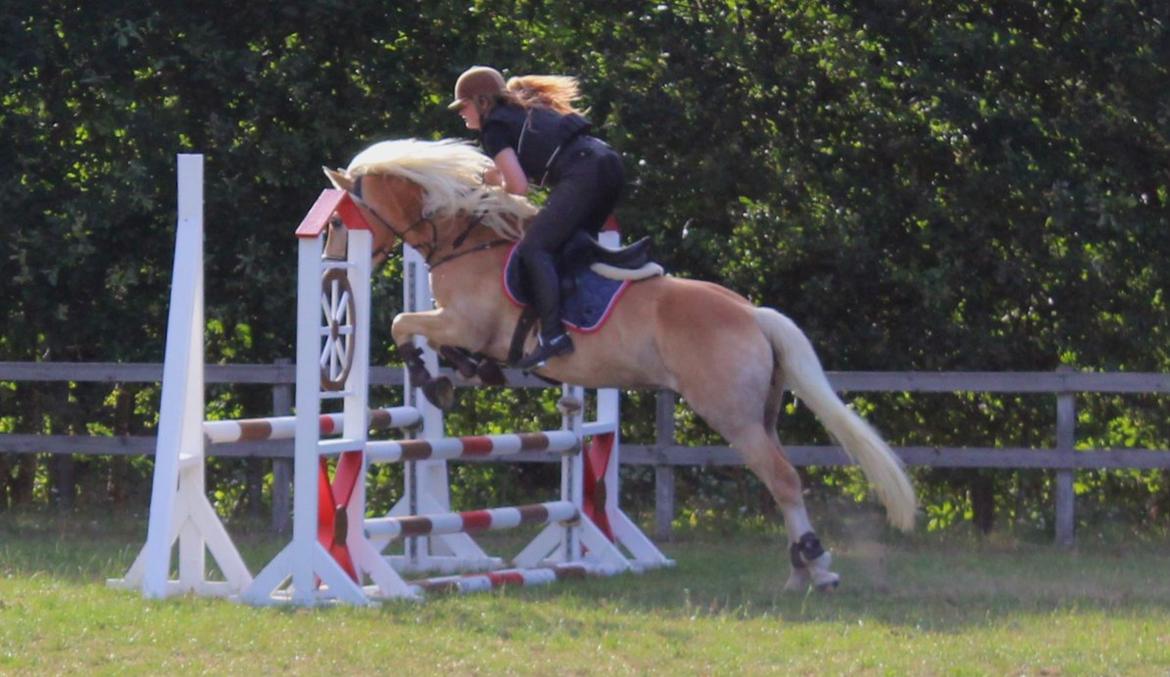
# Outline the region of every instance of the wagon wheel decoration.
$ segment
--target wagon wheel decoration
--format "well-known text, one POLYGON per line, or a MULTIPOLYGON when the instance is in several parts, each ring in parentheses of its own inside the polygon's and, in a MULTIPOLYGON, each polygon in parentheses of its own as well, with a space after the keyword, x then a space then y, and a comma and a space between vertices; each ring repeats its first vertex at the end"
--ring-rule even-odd
POLYGON ((339 391, 343 389, 353 363, 355 343, 356 308, 353 292, 345 271, 339 268, 332 268, 325 272, 322 279, 321 305, 325 321, 320 333, 324 337, 320 358, 321 387, 327 391, 339 391))

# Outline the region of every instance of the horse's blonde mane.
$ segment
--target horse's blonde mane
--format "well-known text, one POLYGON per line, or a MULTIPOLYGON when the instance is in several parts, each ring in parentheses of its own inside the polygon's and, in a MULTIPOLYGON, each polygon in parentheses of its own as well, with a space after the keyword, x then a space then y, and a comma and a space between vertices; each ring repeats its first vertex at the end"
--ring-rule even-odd
POLYGON ((483 216, 483 223, 508 239, 519 239, 523 233, 523 223, 538 211, 527 199, 509 194, 501 188, 483 185, 483 173, 494 164, 468 142, 459 140, 426 141, 414 139, 406 139, 376 143, 354 157, 346 171, 352 178, 367 175, 389 175, 407 179, 422 188, 424 211, 435 215, 464 213, 483 216))

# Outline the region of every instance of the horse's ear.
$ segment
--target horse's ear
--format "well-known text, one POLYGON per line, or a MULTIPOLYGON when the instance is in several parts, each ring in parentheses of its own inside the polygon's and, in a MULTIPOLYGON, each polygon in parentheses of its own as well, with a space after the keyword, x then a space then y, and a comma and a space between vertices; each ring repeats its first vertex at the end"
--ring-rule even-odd
POLYGON ((353 182, 343 170, 334 170, 327 167, 322 167, 325 174, 336 188, 344 190, 348 192, 352 192, 353 182))

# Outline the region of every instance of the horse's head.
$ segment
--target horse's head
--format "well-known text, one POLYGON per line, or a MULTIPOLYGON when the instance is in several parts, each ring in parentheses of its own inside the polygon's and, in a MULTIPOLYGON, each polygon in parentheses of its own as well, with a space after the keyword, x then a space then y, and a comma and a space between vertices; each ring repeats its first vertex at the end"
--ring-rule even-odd
POLYGON ((537 211, 527 200, 506 194, 503 190, 482 185, 482 175, 492 162, 466 142, 449 140, 432 142, 410 139, 378 143, 359 153, 345 170, 324 169, 333 186, 351 193, 374 229, 374 251, 383 256, 401 239, 425 252, 429 259, 441 247, 451 248, 454 243, 465 238, 469 222, 482 223, 506 238, 518 239, 522 232, 518 226, 537 211))
POLYGON ((418 186, 398 177, 378 175, 353 175, 347 170, 322 167, 333 186, 349 193, 371 227, 373 236, 372 247, 374 268, 383 263, 400 238, 417 247, 420 243, 413 240, 412 228, 403 224, 417 224, 422 218, 422 191, 418 186))

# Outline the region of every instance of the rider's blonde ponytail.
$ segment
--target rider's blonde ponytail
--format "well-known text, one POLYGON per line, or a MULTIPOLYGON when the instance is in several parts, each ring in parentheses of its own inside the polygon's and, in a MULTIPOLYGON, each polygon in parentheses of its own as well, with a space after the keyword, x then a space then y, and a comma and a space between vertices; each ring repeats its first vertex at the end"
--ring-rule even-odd
POLYGON ((562 114, 576 113, 584 115, 584 111, 578 109, 572 104, 580 98, 580 88, 576 78, 568 76, 546 75, 514 76, 507 81, 506 91, 517 104, 525 108, 536 106, 546 107, 562 114))

